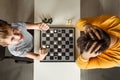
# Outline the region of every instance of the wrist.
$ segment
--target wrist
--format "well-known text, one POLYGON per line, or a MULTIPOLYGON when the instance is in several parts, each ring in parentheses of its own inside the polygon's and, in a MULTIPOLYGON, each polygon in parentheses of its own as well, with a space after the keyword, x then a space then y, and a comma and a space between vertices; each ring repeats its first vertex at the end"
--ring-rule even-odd
POLYGON ((81 54, 79 57, 79 59, 83 62, 88 62, 89 60, 84 59, 81 54))
POLYGON ((41 23, 36 23, 37 29, 40 30, 41 30, 41 23))
POLYGON ((36 58, 36 60, 41 60, 41 56, 38 54, 36 58))
POLYGON ((81 57, 81 58, 85 60, 89 60, 91 58, 86 55, 82 54, 81 57))

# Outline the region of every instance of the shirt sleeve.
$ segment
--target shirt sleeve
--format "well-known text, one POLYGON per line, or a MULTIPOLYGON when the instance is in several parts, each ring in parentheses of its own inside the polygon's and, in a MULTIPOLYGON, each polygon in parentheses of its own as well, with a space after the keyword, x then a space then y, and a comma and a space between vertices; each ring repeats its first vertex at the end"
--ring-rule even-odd
POLYGON ((22 57, 26 57, 27 52, 31 51, 33 47, 32 43, 27 44, 29 45, 24 45, 21 47, 14 47, 8 46, 8 49, 12 55, 22 57))
POLYGON ((11 51, 10 49, 10 53, 15 56, 24 57, 25 57, 27 53, 26 50, 18 51, 13 50, 11 51))
POLYGON ((11 27, 18 28, 20 30, 24 28, 25 30, 26 28, 26 23, 22 22, 18 22, 10 24, 13 26, 11 27))

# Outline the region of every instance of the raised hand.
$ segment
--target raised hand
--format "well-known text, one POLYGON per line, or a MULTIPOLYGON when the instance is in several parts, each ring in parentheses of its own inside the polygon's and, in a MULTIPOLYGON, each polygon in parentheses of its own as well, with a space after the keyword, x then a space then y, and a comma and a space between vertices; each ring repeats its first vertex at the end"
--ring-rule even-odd
POLYGON ((99 51, 99 50, 101 46, 102 45, 96 42, 94 42, 91 46, 91 42, 88 42, 82 54, 81 54, 84 59, 89 60, 90 58, 98 56, 100 54, 99 51))
POLYGON ((88 34, 91 38, 91 39, 95 40, 96 39, 100 40, 101 39, 100 32, 99 34, 100 30, 95 26, 90 24, 85 24, 84 26, 84 30, 85 34, 88 34))

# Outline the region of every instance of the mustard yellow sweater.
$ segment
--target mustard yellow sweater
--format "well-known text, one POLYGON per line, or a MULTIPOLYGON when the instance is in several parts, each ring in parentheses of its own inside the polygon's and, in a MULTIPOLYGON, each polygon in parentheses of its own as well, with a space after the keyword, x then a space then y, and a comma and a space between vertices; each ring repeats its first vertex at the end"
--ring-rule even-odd
POLYGON ((77 65, 82 69, 88 69, 103 68, 110 68, 116 66, 120 64, 120 20, 117 16, 107 15, 100 15, 102 16, 88 18, 84 18, 79 20, 76 25, 77 25, 77 28, 82 31, 83 29, 83 25, 87 23, 90 23, 99 27, 104 30, 109 34, 111 34, 119 38, 118 42, 114 45, 106 50, 96 57, 92 58, 88 61, 84 60, 81 56, 82 55, 78 56, 78 57, 76 61, 77 65))

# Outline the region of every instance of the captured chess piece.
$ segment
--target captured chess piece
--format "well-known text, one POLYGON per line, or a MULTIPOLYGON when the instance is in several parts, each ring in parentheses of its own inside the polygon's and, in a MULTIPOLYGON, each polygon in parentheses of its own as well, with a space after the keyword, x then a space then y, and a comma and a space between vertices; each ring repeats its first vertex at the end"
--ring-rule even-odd
POLYGON ((47 15, 42 14, 40 17, 40 18, 42 21, 42 22, 50 24, 52 24, 53 20, 53 19, 50 15, 46 14, 47 15))
POLYGON ((72 19, 67 19, 66 24, 67 25, 72 25, 72 19))
POLYGON ((42 22, 52 24, 53 20, 52 18, 46 18, 42 19, 42 22))

